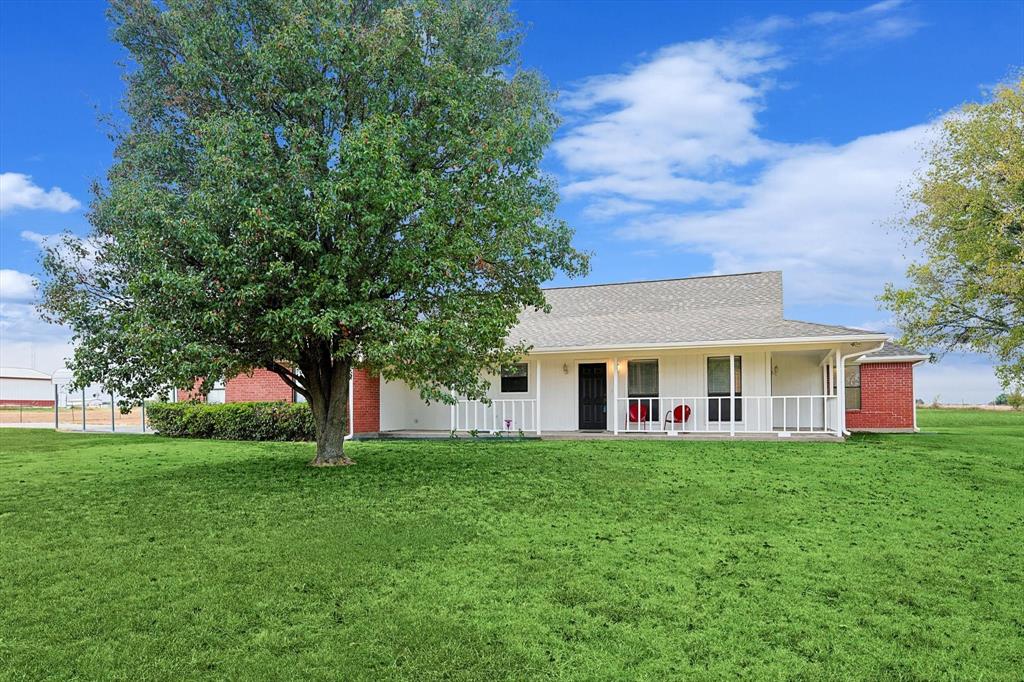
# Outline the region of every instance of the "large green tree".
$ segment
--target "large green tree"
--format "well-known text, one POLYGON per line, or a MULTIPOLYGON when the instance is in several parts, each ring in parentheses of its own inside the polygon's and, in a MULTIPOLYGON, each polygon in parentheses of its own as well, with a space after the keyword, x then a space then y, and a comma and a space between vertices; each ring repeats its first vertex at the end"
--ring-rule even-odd
POLYGON ((880 301, 894 313, 905 343, 947 350, 969 350, 991 355, 997 361, 997 372, 1005 388, 1024 386, 1024 78, 996 90, 991 102, 969 105, 942 120, 936 141, 926 154, 927 166, 911 192, 906 228, 925 256, 921 262, 912 264, 907 273, 908 285, 902 289, 889 284, 880 301))
POLYGON ((110 8, 115 37, 130 54, 123 128, 116 135, 116 160, 91 207, 92 233, 84 241, 67 236, 45 254, 44 312, 74 330, 76 345, 72 366, 79 384, 97 381, 135 400, 173 386, 189 387, 263 367, 274 372, 308 400, 317 425, 317 465, 349 463, 343 452, 350 371, 360 366, 417 387, 427 400, 449 400, 452 393, 483 396, 481 373, 506 367, 526 349, 505 342, 522 308, 546 305, 539 285, 559 271, 575 276, 586 271, 586 257, 572 248, 570 228, 554 216, 557 188, 538 166, 556 126, 551 93, 538 75, 518 67, 519 27, 502 0, 114 0, 110 8))

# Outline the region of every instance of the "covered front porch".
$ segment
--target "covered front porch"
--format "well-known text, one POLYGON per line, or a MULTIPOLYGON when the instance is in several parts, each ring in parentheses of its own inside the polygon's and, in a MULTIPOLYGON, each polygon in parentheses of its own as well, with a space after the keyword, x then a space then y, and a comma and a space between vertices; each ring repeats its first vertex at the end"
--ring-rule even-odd
POLYGON ((844 430, 843 369, 845 361, 877 347, 871 344, 798 344, 606 351, 532 353, 513 371, 491 379, 490 401, 461 399, 452 405, 427 405, 402 384, 382 385, 382 435, 400 436, 439 434, 508 435, 553 438, 656 437, 689 438, 842 438, 844 430))

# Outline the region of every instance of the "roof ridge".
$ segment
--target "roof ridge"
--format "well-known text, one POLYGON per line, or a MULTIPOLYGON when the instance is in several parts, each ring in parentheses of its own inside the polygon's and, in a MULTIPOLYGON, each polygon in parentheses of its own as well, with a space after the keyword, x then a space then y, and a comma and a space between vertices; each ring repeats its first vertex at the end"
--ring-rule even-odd
POLYGON ((686 277, 664 278, 588 284, 546 287, 542 287, 543 292, 544 291, 589 288, 609 286, 619 286, 635 284, 643 284, 717 278, 736 277, 777 273, 782 274, 782 270, 766 270, 762 271, 755 271, 725 274, 688 276, 686 277))

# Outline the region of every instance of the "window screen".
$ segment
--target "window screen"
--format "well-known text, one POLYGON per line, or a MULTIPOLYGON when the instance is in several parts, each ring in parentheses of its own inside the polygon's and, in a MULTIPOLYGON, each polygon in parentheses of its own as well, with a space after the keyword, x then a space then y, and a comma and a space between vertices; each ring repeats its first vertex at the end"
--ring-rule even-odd
POLYGON ((848 365, 844 367, 845 385, 845 408, 848 410, 857 410, 861 409, 861 380, 860 365, 848 365))
MULTIPOLYGON (((710 357, 708 361, 708 396, 728 396, 730 392, 729 381, 729 368, 730 362, 729 357, 710 357)), ((734 360, 734 371, 735 395, 742 396, 742 359, 739 355, 734 360)))
POLYGON ((523 393, 528 392, 528 363, 517 363, 513 369, 503 371, 501 378, 501 392, 506 393, 523 393))
POLYGON ((655 397, 659 395, 658 360, 634 360, 628 362, 627 372, 628 382, 628 397, 655 397))
MULTIPOLYGON (((730 357, 709 357, 707 361, 707 384, 709 397, 728 397, 730 393, 729 375, 730 357)), ((741 356, 734 356, 734 374, 733 378, 736 398, 734 402, 736 421, 742 421, 742 401, 739 397, 742 393, 742 360, 741 356)), ((708 421, 730 421, 729 400, 723 401, 708 401, 708 421)))

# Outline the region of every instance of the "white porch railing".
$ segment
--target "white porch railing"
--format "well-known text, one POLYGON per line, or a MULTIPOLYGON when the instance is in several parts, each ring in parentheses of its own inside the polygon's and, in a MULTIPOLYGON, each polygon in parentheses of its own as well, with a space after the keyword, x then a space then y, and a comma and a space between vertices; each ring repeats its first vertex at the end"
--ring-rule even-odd
POLYGON ((479 400, 463 400, 451 405, 451 431, 472 431, 492 433, 506 433, 531 432, 540 433, 536 399, 493 399, 489 405, 479 400))
POLYGON ((615 412, 618 422, 614 427, 615 432, 638 433, 660 432, 665 433, 836 433, 838 421, 838 397, 833 395, 792 395, 788 396, 682 397, 618 398, 615 412), (735 409, 735 415, 731 414, 730 399, 735 409))

